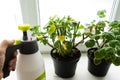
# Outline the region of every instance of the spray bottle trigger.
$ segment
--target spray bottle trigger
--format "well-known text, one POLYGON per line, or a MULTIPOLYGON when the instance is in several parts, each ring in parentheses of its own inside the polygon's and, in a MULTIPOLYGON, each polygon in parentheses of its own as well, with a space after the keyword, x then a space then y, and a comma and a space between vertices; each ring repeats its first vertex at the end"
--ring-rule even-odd
POLYGON ((4 78, 8 77, 10 73, 9 66, 9 62, 13 57, 14 52, 18 49, 20 48, 20 43, 19 45, 15 45, 9 46, 6 50, 5 60, 3 68, 3 78, 4 78))

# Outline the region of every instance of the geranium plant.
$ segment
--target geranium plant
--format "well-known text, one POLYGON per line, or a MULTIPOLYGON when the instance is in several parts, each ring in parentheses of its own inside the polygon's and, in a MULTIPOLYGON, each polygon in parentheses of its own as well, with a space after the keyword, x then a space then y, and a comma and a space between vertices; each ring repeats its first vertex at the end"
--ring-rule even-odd
POLYGON ((35 26, 32 28, 31 29, 32 35, 34 36, 38 35, 36 36, 40 36, 38 38, 40 41, 41 42, 46 45, 46 44, 53 48, 54 48, 54 52, 59 54, 59 55, 63 57, 68 56, 73 56, 73 54, 75 50, 74 50, 79 44, 84 42, 84 38, 85 39, 88 37, 86 36, 82 33, 82 31, 84 28, 85 27, 81 24, 79 23, 81 22, 77 21, 70 16, 65 16, 61 18, 57 16, 54 16, 50 18, 48 22, 43 29, 43 31, 40 31, 39 26, 35 26))
POLYGON ((106 11, 104 10, 100 11, 98 11, 99 20, 97 21, 98 20, 94 20, 91 22, 92 23, 88 25, 88 28, 89 32, 86 32, 86 35, 89 35, 89 39, 85 42, 85 45, 89 48, 91 48, 96 47, 97 49, 94 53, 94 62, 97 66, 98 65, 103 61, 101 60, 104 60, 109 63, 112 63, 116 65, 120 65, 120 21, 113 21, 111 22, 107 20, 104 20, 106 11))

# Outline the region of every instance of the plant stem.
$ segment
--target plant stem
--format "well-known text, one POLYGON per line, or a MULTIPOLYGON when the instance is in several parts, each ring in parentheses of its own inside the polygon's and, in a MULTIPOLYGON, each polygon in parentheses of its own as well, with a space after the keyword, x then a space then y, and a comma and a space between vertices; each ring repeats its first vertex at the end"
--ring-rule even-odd
POLYGON ((104 38, 100 47, 101 49, 103 47, 106 42, 106 40, 104 38))
POLYGON ((46 43, 52 48, 54 48, 54 46, 49 43, 46 43))
POLYGON ((75 44, 75 34, 74 36, 75 32, 78 32, 76 31, 75 30, 75 26, 74 28, 73 37, 72 41, 73 45, 72 43, 73 47, 75 44))
POLYGON ((98 41, 96 41, 98 48, 100 48, 100 45, 98 41))
POLYGON ((83 43, 85 39, 89 37, 89 36, 88 34, 85 38, 83 33, 83 39, 77 43, 76 44, 74 47, 76 47, 81 43, 83 43))
POLYGON ((74 47, 75 43, 75 37, 73 35, 73 41, 72 39, 73 44, 72 44, 74 47))
MULTIPOLYGON (((104 38, 100 46, 101 49, 104 45, 105 45, 106 41, 104 38)), ((114 28, 110 28, 108 31, 112 30, 114 28)))

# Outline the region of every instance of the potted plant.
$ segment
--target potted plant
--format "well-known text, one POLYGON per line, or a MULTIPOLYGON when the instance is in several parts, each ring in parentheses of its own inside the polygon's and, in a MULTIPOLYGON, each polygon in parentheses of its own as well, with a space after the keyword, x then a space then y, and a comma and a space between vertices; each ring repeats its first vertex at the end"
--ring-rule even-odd
POLYGON ((38 26, 36 26, 32 28, 31 29, 32 34, 35 35, 39 36, 38 38, 40 41, 41 42, 46 45, 46 44, 50 46, 51 48, 52 46, 52 49, 50 53, 54 63, 55 71, 56 74, 61 77, 66 78, 74 76, 77 64, 77 63, 79 60, 81 56, 81 54, 80 50, 77 49, 77 47, 79 44, 84 42, 84 39, 88 38, 86 37, 88 36, 84 36, 84 34, 80 31, 85 28, 84 27, 84 26, 70 16, 65 16, 61 18, 57 16, 54 16, 50 18, 48 22, 45 26, 42 32, 40 31, 38 26), (76 41, 77 37, 79 41, 77 43, 76 41), (52 42, 49 42, 50 41, 52 42))
POLYGON ((88 57, 88 71, 94 75, 97 76, 102 77, 106 75, 108 71, 111 64, 112 63, 117 66, 120 65, 120 28, 119 30, 120 26, 120 22, 118 21, 114 21, 112 22, 104 20, 103 19, 105 16, 105 12, 107 11, 103 10, 100 10, 102 11, 98 11, 98 13, 97 13, 100 19, 97 21, 95 20, 89 24, 87 29, 90 31, 85 33, 87 34, 85 35, 89 35, 89 40, 88 38, 86 42, 85 43, 85 44, 89 49, 87 53, 88 57))

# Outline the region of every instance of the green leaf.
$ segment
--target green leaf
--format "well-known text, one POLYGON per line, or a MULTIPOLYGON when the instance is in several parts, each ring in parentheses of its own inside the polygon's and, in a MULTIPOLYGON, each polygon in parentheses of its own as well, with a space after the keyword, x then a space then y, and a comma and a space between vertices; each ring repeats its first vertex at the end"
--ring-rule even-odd
POLYGON ((55 41, 57 34, 56 33, 52 33, 50 36, 50 37, 52 40, 52 42, 56 42, 55 41))
POLYGON ((95 45, 95 41, 91 39, 91 40, 86 41, 85 44, 87 47, 93 47, 95 45))
POLYGON ((103 30, 106 25, 104 21, 99 21, 97 24, 97 26, 99 30, 103 30))
POLYGON ((117 39, 120 43, 120 35, 119 35, 117 36, 116 37, 116 41, 117 39))
POLYGON ((115 45, 120 45, 120 42, 117 40, 111 40, 109 43, 110 46, 114 48, 117 46, 115 45))
POLYGON ((93 24, 97 21, 95 20, 94 20, 90 23, 93 24))
POLYGON ((75 37, 77 37, 81 36, 81 33, 77 33, 79 34, 75 34, 75 37))
POLYGON ((106 56, 105 54, 106 57, 110 57, 114 56, 114 49, 111 47, 105 47, 106 56))
POLYGON ((97 50, 94 55, 96 59, 103 59, 104 58, 106 53, 105 54, 105 50, 106 49, 102 48, 98 50, 97 50))
POLYGON ((81 26, 80 24, 79 29, 84 29, 85 28, 82 24, 81 26))
POLYGON ((103 35, 103 37, 109 41, 112 40, 116 39, 115 38, 112 33, 106 32, 104 32, 103 35))
POLYGON ((99 65, 102 61, 98 59, 94 58, 94 61, 95 65, 99 65))
POLYGON ((112 29, 111 32, 115 35, 119 35, 120 33, 119 29, 112 29))
POLYGON ((73 47, 71 42, 69 41, 65 41, 62 43, 64 43, 69 51, 72 50, 72 46, 73 47))
POLYGON ((119 66, 120 64, 120 57, 116 57, 113 61, 113 64, 117 66, 119 66))
POLYGON ((102 18, 106 17, 105 12, 106 14, 106 10, 99 10, 97 13, 97 15, 101 18, 102 18))
POLYGON ((40 28, 39 25, 35 25, 37 26, 32 26, 34 27, 30 28, 30 30, 32 34, 30 35, 34 36, 37 36, 41 34, 40 32, 40 28))
POLYGON ((99 40, 100 39, 100 35, 95 35, 95 40, 99 40))
POLYGON ((115 59, 115 51, 111 46, 110 48, 109 46, 105 48, 105 52, 106 52, 105 58, 104 58, 106 62, 111 63, 112 63, 113 59, 115 59))
POLYGON ((120 56, 120 48, 117 48, 117 55, 120 56))
POLYGON ((109 26, 113 26, 111 27, 116 28, 118 27, 118 21, 114 21, 110 23, 109 26))
POLYGON ((42 41, 45 46, 48 42, 48 41, 49 40, 45 39, 40 40, 42 41))
POLYGON ((112 60, 115 58, 113 57, 106 57, 105 60, 107 63, 112 63, 112 60))
POLYGON ((96 34, 100 34, 101 33, 100 30, 97 29, 96 32, 96 34))
POLYGON ((53 23, 50 28, 48 33, 51 35, 56 29, 56 27, 53 23))
POLYGON ((60 47, 58 46, 61 45, 61 42, 58 40, 54 43, 54 47, 56 48, 60 47))

